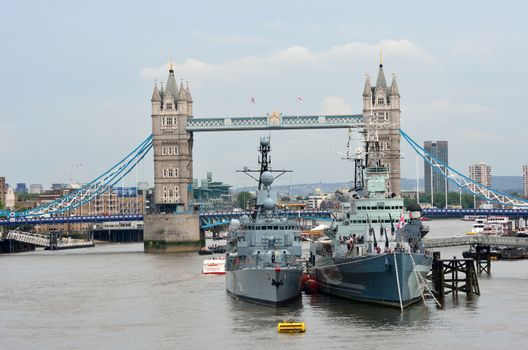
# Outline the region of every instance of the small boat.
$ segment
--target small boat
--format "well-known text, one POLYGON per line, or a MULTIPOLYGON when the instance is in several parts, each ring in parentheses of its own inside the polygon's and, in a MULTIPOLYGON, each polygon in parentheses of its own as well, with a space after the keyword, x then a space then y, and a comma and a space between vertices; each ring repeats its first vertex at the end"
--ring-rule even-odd
POLYGON ((214 253, 206 247, 202 247, 198 252, 199 255, 210 255, 214 253))
POLYGON ((523 259, 524 257, 524 250, 519 248, 502 248, 504 249, 500 249, 501 257, 502 260, 510 260, 523 259))
POLYGON ((203 262, 202 271, 203 276, 204 275, 225 275, 225 257, 220 257, 218 258, 205 259, 203 262))
POLYGON ((220 253, 222 254, 226 252, 226 246, 224 245, 219 245, 215 244, 213 245, 208 247, 208 250, 215 254, 220 253))
MULTIPOLYGON (((491 248, 489 251, 486 249, 481 249, 481 259, 485 260, 489 257, 490 260, 500 260, 501 258, 501 252, 495 248, 491 248)), ((477 259, 477 249, 473 244, 468 251, 463 251, 462 254, 463 258, 466 258, 477 259)))

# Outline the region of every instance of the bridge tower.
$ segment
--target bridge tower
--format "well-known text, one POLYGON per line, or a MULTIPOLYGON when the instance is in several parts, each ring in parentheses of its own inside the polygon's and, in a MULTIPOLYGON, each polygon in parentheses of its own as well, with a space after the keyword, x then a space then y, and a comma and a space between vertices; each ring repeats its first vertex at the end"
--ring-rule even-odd
POLYGON ((366 128, 365 126, 367 137, 375 137, 379 140, 381 157, 381 163, 389 167, 389 190, 397 195, 400 195, 400 136, 399 132, 400 126, 400 96, 395 75, 393 75, 391 86, 387 86, 383 69, 383 65, 380 58, 379 70, 375 86, 371 86, 370 79, 367 75, 365 83, 363 95, 363 115, 365 116, 366 128))
POLYGON ((172 64, 169 69, 169 75, 165 87, 155 84, 151 100, 152 106, 152 126, 154 161, 154 205, 151 209, 151 213, 145 216, 144 229, 144 242, 145 252, 166 252, 191 251, 200 249, 201 245, 199 233, 199 215, 194 213, 192 204, 193 194, 192 186, 193 172, 193 161, 192 157, 193 139, 193 134, 185 129, 188 119, 192 118, 193 110, 193 101, 188 85, 184 86, 182 82, 178 88, 172 64))

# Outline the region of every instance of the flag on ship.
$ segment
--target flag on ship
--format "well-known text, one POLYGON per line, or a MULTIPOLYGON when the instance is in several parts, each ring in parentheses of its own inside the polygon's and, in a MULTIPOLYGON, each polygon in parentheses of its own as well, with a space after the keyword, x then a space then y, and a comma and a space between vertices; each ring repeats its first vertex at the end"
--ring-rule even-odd
POLYGON ((397 229, 401 229, 406 224, 403 212, 402 211, 400 218, 400 219, 397 225, 397 229))

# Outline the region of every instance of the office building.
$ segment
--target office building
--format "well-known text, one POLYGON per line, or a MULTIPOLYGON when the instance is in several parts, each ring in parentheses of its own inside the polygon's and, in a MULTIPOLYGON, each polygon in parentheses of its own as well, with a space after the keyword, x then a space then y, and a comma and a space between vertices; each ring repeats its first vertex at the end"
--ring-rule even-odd
POLYGON ((41 184, 30 184, 29 191, 30 194, 38 194, 42 193, 43 187, 41 184))
MULTIPOLYGON (((424 160, 424 174, 425 194, 431 194, 431 188, 433 189, 433 193, 444 193, 446 190, 446 184, 447 179, 441 174, 439 170, 431 167, 428 162, 424 160)), ((433 157, 447 166, 448 164, 448 141, 424 141, 424 149, 433 157)))
POLYGON ((28 193, 27 192, 27 187, 25 183, 18 183, 16 184, 15 193, 20 194, 28 193))
POLYGON ((523 181, 524 197, 527 198, 528 198, 528 165, 523 165, 523 181))

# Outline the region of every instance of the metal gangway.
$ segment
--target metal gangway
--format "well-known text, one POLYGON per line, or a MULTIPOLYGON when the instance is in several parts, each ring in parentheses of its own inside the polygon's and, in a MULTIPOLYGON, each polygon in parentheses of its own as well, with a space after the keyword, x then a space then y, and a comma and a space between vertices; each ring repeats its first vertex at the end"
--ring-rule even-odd
POLYGON ((432 239, 424 239, 423 241, 425 248, 438 248, 445 247, 464 246, 476 244, 495 246, 515 247, 528 248, 528 238, 522 237, 513 237, 491 236, 459 236, 461 237, 456 237, 432 239))
MULTIPOLYGON (((41 247, 50 248, 51 250, 52 244, 52 240, 49 235, 42 235, 19 231, 9 231, 5 237, 7 239, 30 244, 41 247)), ((59 240, 53 245, 53 249, 66 249, 75 248, 90 247, 94 246, 93 241, 89 241, 66 239, 67 240, 59 240)))

